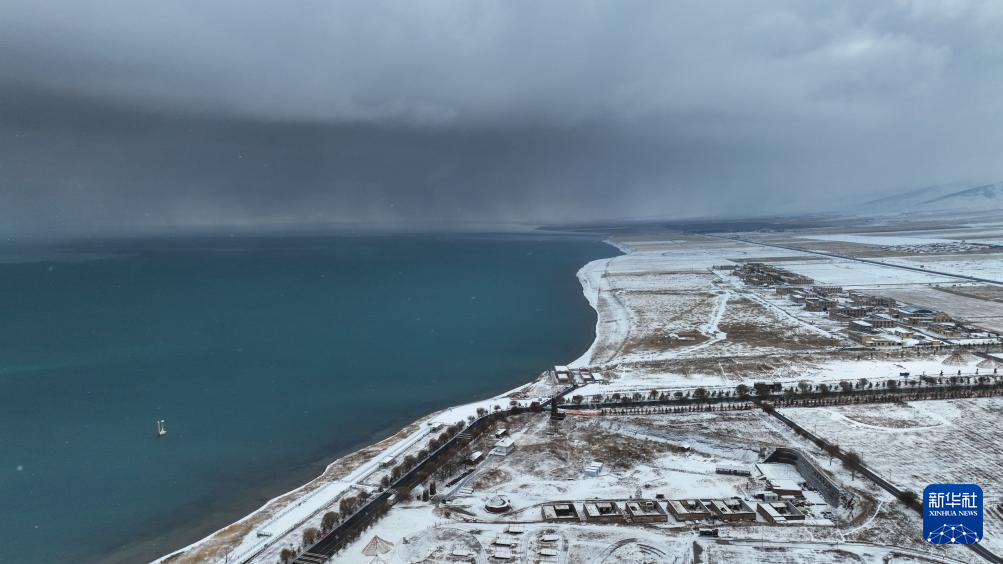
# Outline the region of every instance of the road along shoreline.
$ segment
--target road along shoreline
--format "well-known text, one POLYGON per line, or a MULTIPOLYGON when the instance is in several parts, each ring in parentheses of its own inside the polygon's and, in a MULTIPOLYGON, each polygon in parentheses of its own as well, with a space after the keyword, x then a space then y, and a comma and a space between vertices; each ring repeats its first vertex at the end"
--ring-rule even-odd
MULTIPOLYGON (((340 497, 365 477, 380 470, 379 461, 403 451, 427 436, 430 429, 439 424, 450 425, 476 414, 478 409, 490 409, 501 402, 507 406, 511 395, 525 392, 545 375, 493 397, 444 409, 420 418, 389 437, 356 450, 329 463, 320 475, 304 484, 267 501, 254 511, 200 539, 154 560, 155 564, 175 564, 201 562, 247 562, 278 544, 289 544, 282 541, 309 522, 333 507, 340 497)), ((577 273, 584 295, 597 316, 594 339, 588 349, 573 364, 588 363, 599 339, 607 337, 603 316, 598 305, 603 289, 590 283, 598 278, 594 274, 594 269, 615 257, 588 262, 577 273)), ((607 238, 604 242, 625 254, 631 250, 607 238)), ((520 399, 527 406, 533 400, 546 401, 549 397, 542 396, 520 399)))

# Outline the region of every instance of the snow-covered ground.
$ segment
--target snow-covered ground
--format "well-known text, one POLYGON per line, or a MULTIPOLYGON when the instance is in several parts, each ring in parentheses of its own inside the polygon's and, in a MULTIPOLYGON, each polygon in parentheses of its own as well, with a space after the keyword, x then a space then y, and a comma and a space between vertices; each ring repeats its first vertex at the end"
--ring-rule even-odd
POLYGON ((879 259, 883 262, 919 268, 923 268, 998 281, 1003 284, 1003 254, 962 254, 960 255, 926 256, 891 257, 879 259))
POLYGON ((765 260, 793 254, 804 258, 805 263, 818 262, 818 257, 805 253, 788 252, 736 241, 698 237, 683 239, 628 241, 620 245, 629 254, 588 263, 579 273, 586 297, 598 313, 595 342, 572 366, 649 364, 687 357, 728 354, 761 354, 784 351, 802 341, 805 349, 836 345, 840 337, 832 334, 833 325, 823 316, 806 312, 763 291, 746 287, 722 270, 715 271, 713 267, 730 267, 747 260, 765 260), (749 336, 729 338, 726 327, 751 330, 755 324, 770 325, 785 343, 750 342, 749 336), (819 338, 833 340, 824 344, 819 338))
MULTIPOLYGON (((1003 427, 999 414, 1003 408, 1003 399, 999 398, 913 402, 903 405, 891 404, 784 410, 784 414, 821 436, 837 442, 844 448, 860 453, 865 464, 893 483, 920 493, 927 485, 935 483, 973 483, 982 487, 984 494, 984 508, 990 508, 1003 503, 1003 447, 999 440, 1003 427)), ((983 544, 997 553, 1003 553, 1003 511, 985 511, 985 537, 983 544)))
POLYGON ((946 239, 926 237, 904 236, 898 236, 893 234, 876 233, 872 234, 814 234, 801 236, 800 238, 808 240, 831 241, 838 241, 877 246, 922 245, 940 244, 950 241, 946 239))
MULTIPOLYGON (((495 406, 508 407, 510 393, 447 409, 431 415, 413 424, 408 432, 401 432, 376 446, 382 447, 366 449, 332 462, 321 476, 299 488, 268 501, 258 510, 239 521, 191 545, 160 558, 157 562, 185 563, 190 562, 276 562, 281 549, 291 544, 298 545, 303 530, 309 527, 319 527, 324 512, 337 510, 338 503, 344 494, 363 489, 372 491, 385 470, 380 468, 380 462, 387 457, 398 459, 421 449, 442 425, 449 425, 476 416, 479 409, 493 410, 495 406)), ((524 405, 535 398, 520 400, 524 405)))
POLYGON ((923 284, 951 283, 959 280, 947 276, 887 267, 875 264, 855 261, 847 259, 825 258, 821 260, 799 261, 786 261, 779 265, 793 272, 811 277, 821 284, 841 286, 851 288, 877 288, 923 284))
MULTIPOLYGON (((776 420, 758 411, 678 414, 650 417, 567 418, 554 436, 549 422, 530 417, 506 423, 514 430, 515 450, 506 457, 492 457, 477 468, 472 492, 442 505, 417 501, 402 502, 357 541, 336 556, 334 562, 357 562, 363 545, 375 535, 396 543, 388 558, 390 562, 448 561, 456 549, 481 553, 476 561, 492 561, 490 556, 502 543, 510 547, 519 562, 535 562, 544 535, 555 535, 561 562, 693 562, 694 550, 708 561, 737 562, 846 562, 969 562, 965 552, 956 558, 922 541, 918 516, 905 512, 886 492, 835 464, 776 420), (817 465, 848 486, 862 500, 851 510, 820 506, 813 511, 839 513, 842 525, 812 512, 804 523, 777 527, 760 519, 753 523, 715 523, 721 539, 699 537, 695 530, 708 524, 677 521, 671 517, 664 523, 636 526, 543 522, 539 505, 560 500, 583 502, 592 499, 627 499, 637 494, 652 500, 657 494, 669 499, 741 497, 749 499, 766 484, 755 464, 776 446, 795 446, 814 458, 817 465), (484 502, 500 494, 512 502, 513 512, 500 516, 485 511, 484 502), (716 474, 717 465, 747 468, 754 474, 749 477, 716 474), (606 465, 598 477, 588 478, 583 473, 586 462, 598 460, 606 465)), ((793 466, 781 465, 778 476, 798 476, 793 466)))
MULTIPOLYGON (((692 562, 696 561, 865 562, 969 561, 967 553, 955 558, 911 536, 920 522, 884 491, 841 468, 775 420, 757 412, 712 412, 653 417, 570 418, 558 429, 539 416, 513 432, 517 450, 507 457, 490 456, 462 485, 473 489, 445 505, 406 500, 335 558, 336 562, 358 562, 360 546, 375 534, 396 543, 391 562, 472 561, 460 554, 475 554, 482 563, 498 548, 498 538, 515 539, 513 554, 526 561, 555 545, 559 562, 692 562), (792 444, 814 454, 817 463, 867 501, 854 513, 842 514, 836 526, 769 527, 762 523, 722 531, 729 543, 698 537, 691 526, 677 523, 645 527, 540 524, 538 504, 558 499, 628 498, 640 489, 645 496, 748 496, 757 486, 754 479, 714 474, 716 464, 751 464, 759 460, 760 449, 792 444), (484 501, 502 494, 514 505, 510 516, 499 518, 484 510, 484 501), (598 478, 583 479, 582 468, 590 459, 608 462, 598 478), (522 533, 505 532, 511 522, 536 514, 522 533)), ((867 289, 880 295, 913 291, 916 305, 935 295, 964 304, 970 314, 1001 306, 985 299, 946 292, 937 285, 964 290, 953 278, 731 240, 694 235, 664 234, 627 237, 611 242, 627 254, 588 263, 577 273, 586 297, 598 314, 595 342, 572 366, 601 368, 608 381, 578 388, 577 395, 644 392, 653 389, 734 389, 736 384, 767 380, 792 385, 798 381, 885 380, 906 372, 916 375, 974 371, 974 361, 963 367, 943 365, 944 355, 918 357, 840 352, 847 344, 845 326, 820 313, 811 313, 767 288, 747 287, 729 269, 746 261, 769 262, 828 284, 867 289)), ((348 492, 378 485, 380 459, 416 452, 428 443, 430 423, 450 424, 517 398, 524 403, 553 394, 557 385, 546 377, 508 393, 434 414, 379 444, 334 462, 318 480, 271 501, 250 516, 181 551, 171 562, 275 561, 281 547, 298 543, 304 528, 312 526, 348 492)), ((917 460, 937 466, 937 453, 922 453, 924 433, 937 433, 959 417, 947 408, 932 409, 929 418, 888 432, 880 429, 903 419, 882 405, 855 407, 854 422, 836 410, 797 410, 797 417, 861 451, 868 463, 884 452, 897 452, 888 472, 917 460), (883 441, 867 442, 875 432, 883 441)), ((804 235, 807 239, 885 246, 923 246, 966 238, 962 228, 940 236, 924 232, 804 235)), ((901 264, 935 264, 933 269, 982 276, 1003 268, 1003 258, 963 254, 880 257, 901 264)), ((945 475, 912 470, 914 480, 968 476, 974 471, 958 462, 945 475)), ((1003 467, 1003 453, 983 444, 995 468, 1003 467)), ((771 234, 771 242, 793 242, 797 235, 771 234)), ((1002 477, 993 469, 981 477, 999 484, 1002 477)), ((965 426, 965 433, 976 443, 978 429, 965 426)), ((992 410, 978 407, 978 418, 990 418, 992 410)), ((995 226, 983 226, 981 232, 995 233, 995 226)), ((954 315, 946 306, 932 305, 954 315)))

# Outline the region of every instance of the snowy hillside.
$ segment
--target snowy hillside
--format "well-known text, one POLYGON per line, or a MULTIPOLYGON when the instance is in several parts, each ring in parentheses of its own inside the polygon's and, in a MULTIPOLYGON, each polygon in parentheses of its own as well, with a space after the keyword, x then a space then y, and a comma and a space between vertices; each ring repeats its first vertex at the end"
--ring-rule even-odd
POLYGON ((1003 182, 974 187, 951 193, 923 202, 918 208, 923 209, 936 210, 947 209, 962 209, 976 211, 996 210, 1003 209, 1003 182))
POLYGON ((860 212, 871 213, 937 211, 956 211, 989 212, 1003 210, 1003 182, 974 185, 970 183, 954 183, 938 185, 900 193, 863 203, 859 207, 860 212))
POLYGON ((913 209, 927 202, 972 186, 972 183, 960 182, 956 182, 925 187, 897 193, 888 196, 858 204, 861 209, 870 212, 883 212, 896 211, 904 209, 913 209))

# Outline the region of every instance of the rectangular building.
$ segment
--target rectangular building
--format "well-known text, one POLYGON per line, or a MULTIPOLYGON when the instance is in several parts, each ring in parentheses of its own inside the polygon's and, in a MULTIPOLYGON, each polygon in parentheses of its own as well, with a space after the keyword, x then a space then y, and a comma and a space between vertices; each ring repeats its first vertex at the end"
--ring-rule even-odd
POLYGON ((671 500, 667 502, 668 509, 675 519, 682 521, 693 520, 702 520, 711 516, 709 509, 699 500, 695 499, 690 499, 686 500, 671 500))
POLYGON ((586 502, 583 507, 586 521, 598 523, 621 523, 624 521, 623 514, 617 504, 613 501, 597 501, 593 502, 586 502))
POLYGON ((724 521, 755 521, 755 511, 750 505, 740 498, 733 498, 721 500, 710 500, 709 505, 712 512, 719 518, 724 521))
POLYGON ((664 509, 656 502, 652 500, 628 500, 625 504, 625 511, 632 523, 667 522, 668 516, 664 509))
POLYGON ((759 502, 758 513, 763 516, 766 521, 772 524, 783 524, 792 521, 799 521, 805 519, 805 515, 801 512, 789 501, 759 502))
POLYGON ((558 502, 550 504, 544 504, 541 508, 543 520, 551 522, 580 522, 579 514, 573 503, 569 502, 558 502))

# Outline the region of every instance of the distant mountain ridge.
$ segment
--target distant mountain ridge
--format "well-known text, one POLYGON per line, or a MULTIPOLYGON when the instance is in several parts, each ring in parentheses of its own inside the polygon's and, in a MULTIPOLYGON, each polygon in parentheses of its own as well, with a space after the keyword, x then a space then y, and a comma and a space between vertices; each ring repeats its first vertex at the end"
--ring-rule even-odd
POLYGON ((911 190, 865 202, 859 206, 862 212, 893 212, 953 210, 964 211, 986 211, 1003 210, 1003 182, 981 184, 971 187, 972 183, 955 182, 911 190))
POLYGON ((955 192, 926 201, 924 204, 933 204, 939 202, 957 203, 958 202, 968 202, 980 204, 986 204, 988 199, 992 203, 998 205, 1003 197, 1003 181, 998 183, 988 184, 955 192))

